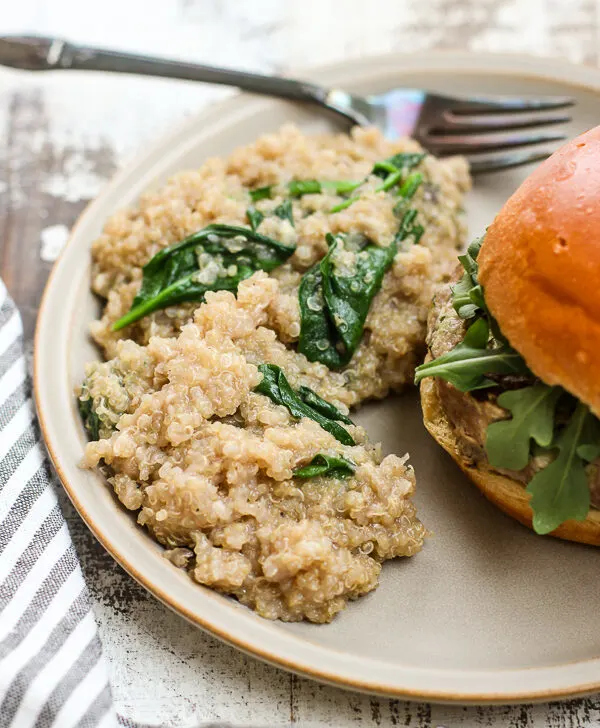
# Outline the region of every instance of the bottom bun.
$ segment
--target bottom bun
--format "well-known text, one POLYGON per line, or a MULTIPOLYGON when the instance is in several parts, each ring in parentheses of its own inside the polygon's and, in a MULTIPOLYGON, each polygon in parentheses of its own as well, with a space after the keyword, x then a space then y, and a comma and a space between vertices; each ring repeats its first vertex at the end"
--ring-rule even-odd
MULTIPOLYGON (((438 394, 437 387, 434 379, 428 378, 421 381, 421 401, 425 426, 434 439, 447 451, 463 471, 475 484, 488 499, 507 514, 532 530, 532 510, 529 505, 529 497, 523 484, 505 475, 500 474, 483 466, 476 467, 468 463, 461 457, 453 429, 443 410, 438 394)), ((592 508, 584 521, 566 521, 549 535, 562 539, 593 545, 600 546, 600 510, 592 508)))

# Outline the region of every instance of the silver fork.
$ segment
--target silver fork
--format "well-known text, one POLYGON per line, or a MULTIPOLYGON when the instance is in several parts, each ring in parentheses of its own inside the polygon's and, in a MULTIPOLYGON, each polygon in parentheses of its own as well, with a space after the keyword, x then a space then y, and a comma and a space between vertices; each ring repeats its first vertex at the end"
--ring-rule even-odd
POLYGON ((494 171, 527 164, 547 157, 552 150, 538 146, 564 139, 566 135, 542 131, 538 128, 570 121, 570 116, 556 111, 573 105, 574 101, 566 97, 549 96, 522 99, 499 97, 454 98, 416 89, 394 89, 382 94, 364 97, 338 89, 328 89, 309 82, 245 72, 76 45, 60 39, 31 36, 0 36, 0 64, 31 71, 73 69, 157 76, 235 86, 252 92, 317 104, 360 126, 376 125, 389 137, 412 136, 436 156, 467 155, 474 173, 494 171))

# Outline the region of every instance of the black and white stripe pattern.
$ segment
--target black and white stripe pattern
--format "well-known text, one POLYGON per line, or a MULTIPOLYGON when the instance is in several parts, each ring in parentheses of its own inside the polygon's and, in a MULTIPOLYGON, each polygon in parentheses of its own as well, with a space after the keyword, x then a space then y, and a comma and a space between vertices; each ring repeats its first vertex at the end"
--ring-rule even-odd
POLYGON ((111 728, 118 725, 112 704, 106 670, 87 591, 65 521, 59 507, 50 473, 35 425, 35 417, 23 348, 21 319, 0 280, 0 727, 5 728, 58 728, 91 727, 111 728))

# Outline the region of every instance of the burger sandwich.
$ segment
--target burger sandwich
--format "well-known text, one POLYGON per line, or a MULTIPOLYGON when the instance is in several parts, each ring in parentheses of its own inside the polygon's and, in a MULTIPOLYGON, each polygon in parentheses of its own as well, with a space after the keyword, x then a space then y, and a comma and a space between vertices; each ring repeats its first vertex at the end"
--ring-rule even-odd
POLYGON ((490 500, 511 516, 539 533, 600 546, 600 287, 600 126, 566 144, 536 169, 508 201, 483 236, 460 258, 461 268, 454 285, 438 293, 428 323, 428 358, 417 370, 416 381, 420 384, 424 422, 430 433, 490 500))

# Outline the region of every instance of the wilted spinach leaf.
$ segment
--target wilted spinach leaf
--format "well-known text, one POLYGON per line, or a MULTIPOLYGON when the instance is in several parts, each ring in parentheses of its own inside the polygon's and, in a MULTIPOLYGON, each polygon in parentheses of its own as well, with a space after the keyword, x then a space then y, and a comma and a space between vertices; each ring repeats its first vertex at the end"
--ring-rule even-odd
MULTIPOLYGON (((299 340, 299 350, 311 361, 318 361, 333 369, 341 368, 350 361, 360 342, 366 320, 373 298, 380 289, 384 275, 392 264, 399 245, 412 236, 417 243, 423 232, 422 226, 415 224, 416 210, 409 208, 404 213, 396 236, 388 247, 379 247, 367 241, 356 249, 348 251, 354 256, 354 264, 347 271, 336 265, 336 252, 347 249, 346 237, 327 235, 329 250, 322 260, 314 266, 303 276, 299 289, 301 328, 299 340)), ((420 175, 405 190, 407 194, 412 195, 420 182, 420 175)))
MULTIPOLYGON (((411 199, 422 182, 422 175, 414 172, 404 179, 407 171, 419 164, 426 155, 424 154, 403 153, 376 163, 370 174, 383 178, 383 182, 375 189, 376 192, 387 191, 400 184, 398 195, 402 198, 396 206, 395 211, 398 216, 402 216, 407 208, 407 201, 411 199)), ((349 207, 360 198, 360 194, 347 199, 331 208, 330 213, 339 212, 349 207)))
POLYGON ((93 408, 93 399, 90 397, 86 399, 78 398, 78 408, 85 428, 89 435, 90 439, 96 441, 99 439, 100 425, 100 420, 93 408))
POLYGON ((398 171, 407 171, 419 165, 426 155, 425 153, 411 153, 403 152, 394 155, 384 160, 376 162, 372 170, 371 174, 386 179, 390 174, 394 174, 398 171))
POLYGON ((272 196, 272 192, 275 186, 276 185, 270 185, 250 190, 249 193, 252 202, 256 202, 264 199, 268 199, 272 196))
POLYGON ((188 301, 202 301, 207 291, 224 290, 236 291, 240 282, 259 270, 270 271, 282 264, 293 254, 295 248, 284 244, 248 228, 222 224, 212 224, 180 242, 161 250, 144 266, 142 284, 129 312, 113 324, 112 328, 115 332, 157 310, 188 301), (200 267, 200 255, 207 257, 207 264, 200 267))
POLYGON ((259 226, 264 219, 264 214, 253 206, 249 206, 246 211, 246 216, 248 220, 253 231, 256 231, 259 226))
POLYGON ((306 395, 293 390, 280 367, 272 364, 261 364, 258 368, 263 375, 263 379, 254 391, 269 397, 274 403, 285 406, 291 415, 299 419, 306 417, 312 419, 344 445, 355 445, 354 441, 346 429, 335 420, 342 420, 344 416, 329 403, 321 399, 311 390, 304 388, 318 398, 317 407, 312 406, 305 399, 306 395), (335 418, 323 413, 324 409, 322 402, 334 410, 336 414, 335 418))
POLYGON ((309 464, 295 469, 293 473, 295 477, 300 478, 328 477, 345 478, 352 476, 355 472, 354 464, 340 456, 332 456, 322 453, 318 453, 309 464))
POLYGON ((274 208, 273 212, 275 216, 276 216, 283 220, 288 220, 294 228, 293 210, 291 200, 285 200, 274 208))
POLYGON ((393 244, 387 248, 382 248, 370 243, 352 253, 355 262, 351 270, 346 273, 336 268, 334 253, 345 250, 345 238, 340 235, 335 237, 329 234, 327 238, 329 250, 322 260, 304 275, 299 290, 299 297, 301 316, 301 329, 298 349, 311 361, 320 361, 335 370, 349 362, 360 341, 372 299, 380 288, 383 277, 393 260, 396 250, 393 244))
POLYGON ((341 412, 332 404, 318 395, 311 389, 305 386, 301 386, 298 390, 298 395, 303 401, 314 409, 330 419, 343 422, 350 425, 354 424, 352 420, 341 412))
MULTIPOLYGON (((294 228, 293 210, 291 201, 286 199, 278 205, 271 211, 273 215, 283 220, 288 220, 294 228)), ((253 231, 256 231, 267 215, 252 205, 246 209, 246 215, 253 231)))
POLYGON ((292 197, 300 197, 306 194, 318 194, 324 191, 332 192, 339 195, 351 192, 362 184, 362 180, 357 182, 345 180, 339 181, 300 180, 299 180, 292 180, 288 185, 288 194, 292 197))

